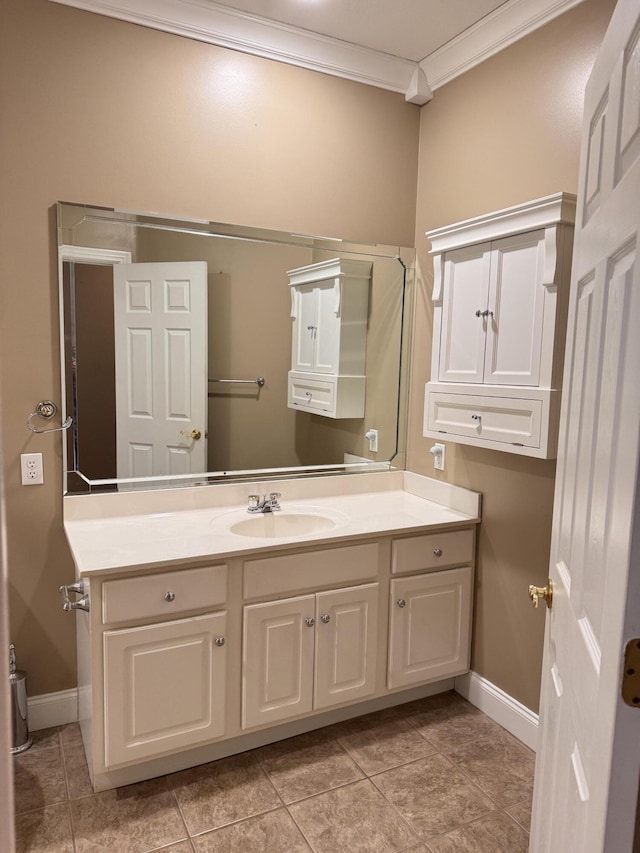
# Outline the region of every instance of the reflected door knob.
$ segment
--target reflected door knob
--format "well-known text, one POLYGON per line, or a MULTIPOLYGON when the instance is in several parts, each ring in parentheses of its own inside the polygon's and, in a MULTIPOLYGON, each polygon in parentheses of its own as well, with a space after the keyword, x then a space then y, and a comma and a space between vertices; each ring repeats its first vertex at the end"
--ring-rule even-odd
POLYGON ((200 440, 202 434, 200 430, 196 428, 190 431, 182 430, 181 429, 180 434, 195 441, 200 440))
POLYGON ((533 585, 529 585, 528 592, 535 608, 538 608, 540 599, 544 600, 548 608, 551 608, 553 597, 553 584, 550 578, 546 587, 540 587, 533 585))

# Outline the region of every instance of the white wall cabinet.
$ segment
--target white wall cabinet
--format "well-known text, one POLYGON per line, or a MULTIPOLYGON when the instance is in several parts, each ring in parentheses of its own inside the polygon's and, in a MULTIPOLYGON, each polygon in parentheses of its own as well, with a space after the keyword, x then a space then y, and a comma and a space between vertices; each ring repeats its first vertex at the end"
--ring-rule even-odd
POLYGON ((289 376, 288 407, 332 418, 364 417, 366 343, 369 287, 372 264, 365 262, 337 258, 288 271, 291 290, 292 342, 292 358, 289 376))
POLYGON ((434 327, 431 379, 425 390, 424 436, 545 458, 553 458, 556 452, 558 411, 563 362, 575 202, 575 197, 562 193, 429 232, 434 260, 434 327))
POLYGON ((378 583, 246 606, 244 610, 242 725, 245 729, 280 721, 312 711, 356 700, 374 694, 376 685, 378 583))

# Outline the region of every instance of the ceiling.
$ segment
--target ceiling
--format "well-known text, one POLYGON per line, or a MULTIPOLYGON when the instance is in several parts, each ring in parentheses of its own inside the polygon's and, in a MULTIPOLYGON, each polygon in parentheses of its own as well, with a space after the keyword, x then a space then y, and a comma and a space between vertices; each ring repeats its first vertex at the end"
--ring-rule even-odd
POLYGON ((426 104, 438 88, 573 7, 583 0, 229 0, 223 3, 212 0, 50 0, 65 5, 336 76, 404 94, 407 101, 420 105, 426 104))

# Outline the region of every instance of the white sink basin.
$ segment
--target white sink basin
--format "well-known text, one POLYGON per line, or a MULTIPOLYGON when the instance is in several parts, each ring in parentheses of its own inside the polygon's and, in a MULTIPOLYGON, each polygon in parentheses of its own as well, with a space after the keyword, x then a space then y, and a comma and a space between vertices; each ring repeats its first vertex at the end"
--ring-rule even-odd
POLYGON ((240 536, 264 538, 289 538, 309 535, 327 531, 336 527, 337 522, 332 518, 320 514, 281 511, 257 514, 232 524, 229 531, 240 536))

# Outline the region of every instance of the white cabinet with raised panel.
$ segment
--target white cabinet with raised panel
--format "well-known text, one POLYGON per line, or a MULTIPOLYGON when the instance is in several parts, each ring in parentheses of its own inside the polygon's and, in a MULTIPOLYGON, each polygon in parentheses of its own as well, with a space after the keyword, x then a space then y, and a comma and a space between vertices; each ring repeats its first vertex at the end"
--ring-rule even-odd
POLYGON ((554 458, 556 450, 558 410, 563 359, 575 202, 575 196, 562 193, 428 232, 434 258, 434 326, 431 379, 425 389, 424 436, 545 458, 554 458))
POLYGON ((246 606, 244 610, 242 712, 242 728, 248 728, 277 722, 312 711, 357 700, 375 693, 377 649, 377 614, 379 585, 375 583, 246 606))
POLYGON ((288 385, 288 406, 292 408, 334 418, 364 417, 365 385, 365 364, 369 287, 372 264, 367 262, 337 258, 288 271, 291 290, 292 342, 292 359, 288 385))

